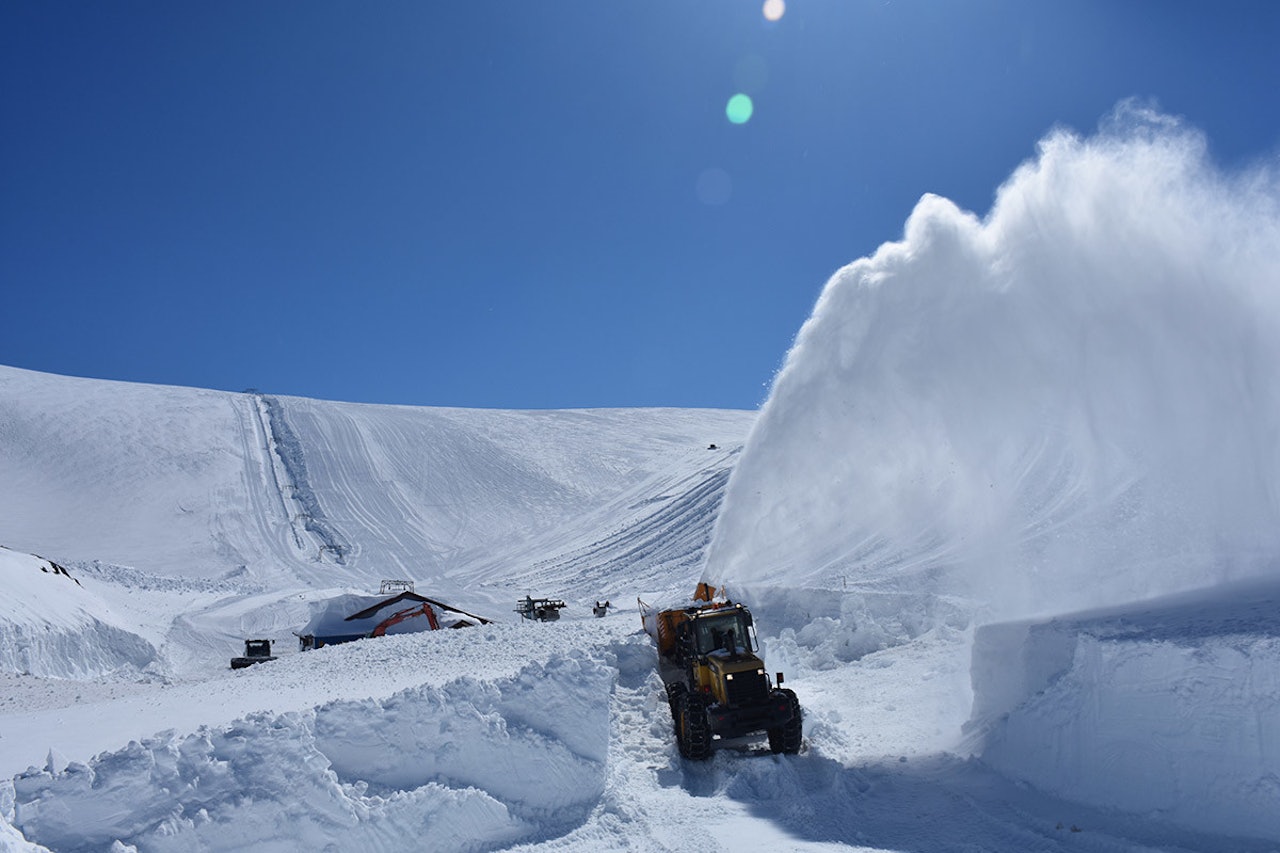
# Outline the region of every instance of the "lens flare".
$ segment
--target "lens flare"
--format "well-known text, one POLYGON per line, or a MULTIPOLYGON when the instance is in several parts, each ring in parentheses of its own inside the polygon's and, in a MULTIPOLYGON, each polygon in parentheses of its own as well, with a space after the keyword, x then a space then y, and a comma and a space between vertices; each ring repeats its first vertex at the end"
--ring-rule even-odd
POLYGON ((747 94, 739 93, 732 96, 727 103, 725 110, 728 120, 735 124, 744 124, 752 117, 754 106, 751 98, 747 94))
POLYGON ((766 0, 763 5, 763 15, 767 20, 776 22, 782 18, 785 13, 786 5, 784 0, 766 0))

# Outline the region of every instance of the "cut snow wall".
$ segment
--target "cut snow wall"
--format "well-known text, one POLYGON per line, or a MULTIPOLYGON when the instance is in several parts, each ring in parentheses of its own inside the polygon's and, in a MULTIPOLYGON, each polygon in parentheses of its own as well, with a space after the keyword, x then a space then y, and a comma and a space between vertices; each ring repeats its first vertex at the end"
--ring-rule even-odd
POLYGON ((0 670, 46 677, 69 678, 88 678, 126 670, 142 670, 158 659, 156 648, 130 629, 128 621, 114 614, 103 599, 59 565, 41 557, 0 547, 0 586, 5 591, 0 601, 0 670))
POLYGON ((143 670, 158 660, 158 654, 153 645, 138 635, 91 618, 76 628, 64 629, 47 625, 39 626, 0 624, 0 670, 36 676, 71 679, 93 678, 122 671, 130 672, 143 670))
POLYGON ((974 752, 998 771, 1065 798, 1100 807, 1156 815, 1175 824, 1205 832, 1280 841, 1280 813, 1274 807, 1280 795, 1280 634, 1275 623, 1279 597, 1254 591, 1244 593, 1235 608, 1226 599, 1045 622, 987 626, 977 630, 973 655, 974 716, 969 725, 974 752))

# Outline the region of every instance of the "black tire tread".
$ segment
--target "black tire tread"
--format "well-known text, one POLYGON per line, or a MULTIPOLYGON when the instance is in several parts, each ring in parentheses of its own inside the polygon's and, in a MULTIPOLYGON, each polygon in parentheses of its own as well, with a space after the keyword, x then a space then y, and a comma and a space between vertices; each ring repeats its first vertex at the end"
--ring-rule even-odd
POLYGON ((768 730, 768 738, 770 749, 773 753, 790 754, 796 754, 800 752, 803 740, 803 712, 795 692, 789 689, 784 688, 776 692, 786 695, 791 708, 792 715, 790 720, 782 725, 768 730))
POLYGON ((701 694, 686 692, 680 696, 678 731, 677 736, 682 756, 692 761, 702 761, 711 757, 712 749, 712 735, 706 708, 706 700, 701 694))

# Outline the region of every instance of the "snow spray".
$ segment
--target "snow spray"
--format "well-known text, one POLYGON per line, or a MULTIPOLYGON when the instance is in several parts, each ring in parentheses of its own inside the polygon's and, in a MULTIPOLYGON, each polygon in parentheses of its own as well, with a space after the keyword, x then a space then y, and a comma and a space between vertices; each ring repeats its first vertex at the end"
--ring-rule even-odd
POLYGON ((1044 615, 1124 602, 1276 571, 1280 546, 1280 186, 1273 163, 1230 176, 1211 164, 1203 134, 1147 106, 1126 102, 1090 138, 1055 130, 999 190, 992 211, 982 220, 940 197, 925 195, 907 221, 904 238, 842 269, 831 278, 785 361, 731 480, 709 552, 705 579, 718 584, 923 591, 971 596, 998 618, 1044 615))

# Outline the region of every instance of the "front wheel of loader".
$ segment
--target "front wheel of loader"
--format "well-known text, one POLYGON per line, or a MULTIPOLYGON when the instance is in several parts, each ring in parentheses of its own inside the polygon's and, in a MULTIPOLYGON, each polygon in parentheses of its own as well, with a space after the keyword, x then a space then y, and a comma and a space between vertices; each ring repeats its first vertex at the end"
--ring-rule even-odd
POLYGON ((783 689, 777 692, 785 695, 790 706, 791 716, 789 721, 779 726, 768 730, 768 739, 771 753, 796 754, 801 750, 803 734, 802 710, 797 697, 791 689, 783 689))
POLYGON ((666 691, 669 708, 674 725, 677 730, 679 729, 679 707, 680 697, 687 692, 687 688, 685 684, 681 682, 671 682, 666 687, 666 691))
POLYGON ((710 758, 712 750, 712 735, 704 697, 699 693, 684 692, 679 699, 679 718, 677 736, 682 756, 690 760, 701 761, 710 758))

